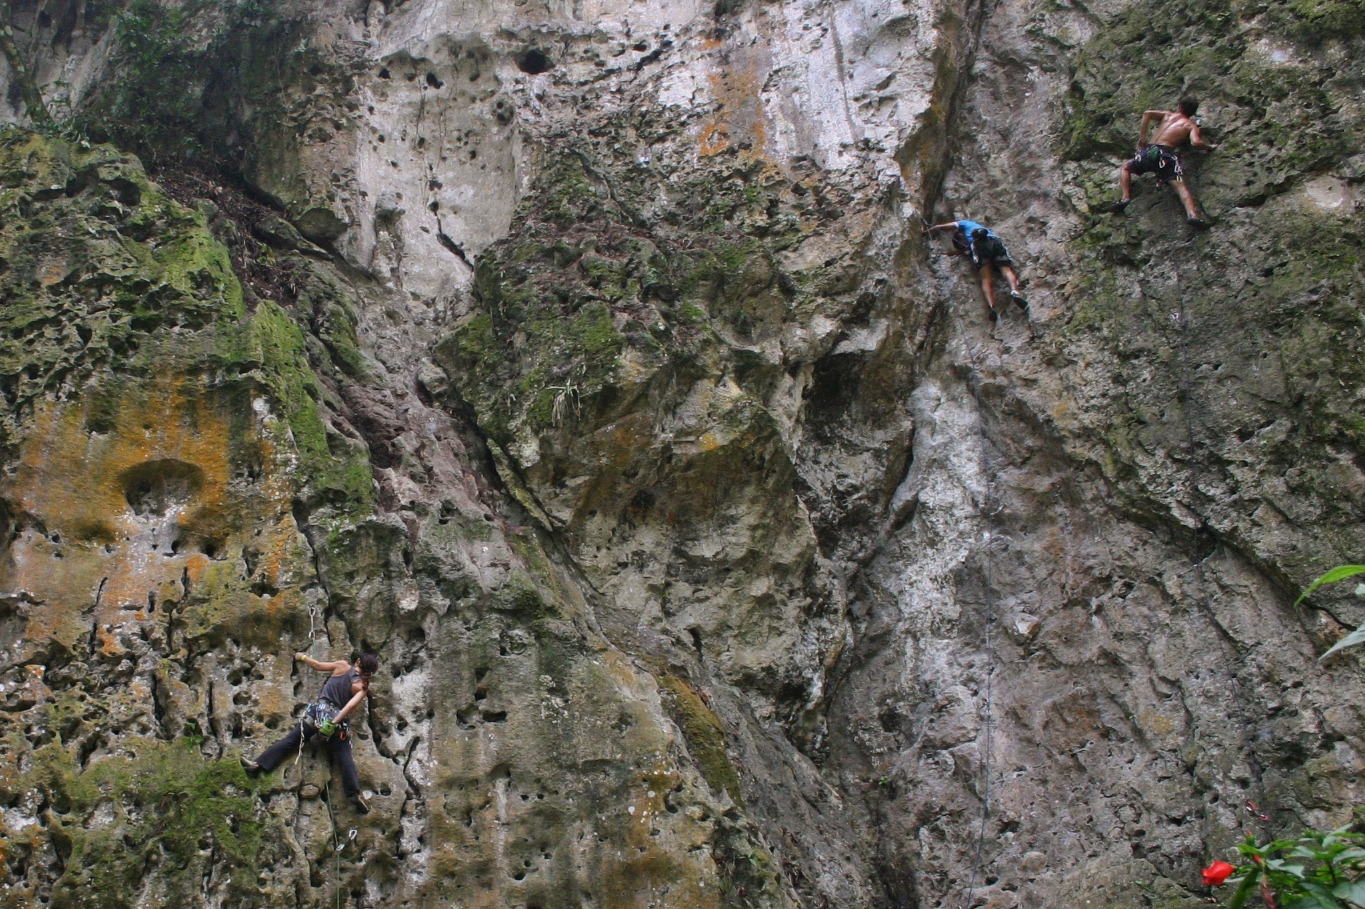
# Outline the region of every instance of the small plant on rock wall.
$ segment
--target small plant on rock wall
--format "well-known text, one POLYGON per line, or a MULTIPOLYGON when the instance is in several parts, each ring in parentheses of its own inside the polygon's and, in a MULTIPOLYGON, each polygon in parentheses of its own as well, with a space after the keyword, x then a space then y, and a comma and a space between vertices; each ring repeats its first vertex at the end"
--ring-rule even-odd
MULTIPOLYGON (((1261 902, 1268 909, 1365 909, 1365 834, 1354 830, 1359 825, 1355 822, 1326 833, 1311 831, 1293 839, 1275 840, 1260 846, 1251 835, 1237 848, 1245 862, 1236 866, 1224 861, 1216 861, 1203 870, 1203 883, 1211 888, 1231 883, 1235 888, 1227 904, 1230 909, 1241 909, 1249 903, 1261 902)), ((1347 565, 1338 567, 1317 578, 1295 601, 1296 606, 1320 587, 1365 573, 1365 565, 1347 565)), ((1336 642, 1322 657, 1365 642, 1365 624, 1336 642)), ((1356 587, 1356 594, 1365 596, 1365 583, 1356 587)), ((1255 811, 1255 806, 1248 802, 1248 809, 1255 811)))
POLYGON ((557 427, 562 426, 571 416, 576 418, 579 411, 579 388, 575 383, 566 380, 565 385, 548 385, 548 390, 554 393, 552 409, 552 423, 557 427))
MULTIPOLYGON (((1303 592, 1295 603, 1295 607, 1317 589, 1325 584, 1334 583, 1365 572, 1365 565, 1347 565, 1337 567, 1318 578, 1303 592)), ((1332 646, 1320 659, 1324 659, 1340 650, 1365 643, 1365 623, 1332 646)), ((1358 596, 1365 596, 1365 584, 1358 584, 1355 591, 1358 596)))
POLYGON ((1365 906, 1365 834, 1352 832, 1353 823, 1328 833, 1308 832, 1295 839, 1276 840, 1259 846, 1251 836, 1237 848, 1245 862, 1236 866, 1218 860, 1203 871, 1204 883, 1209 886, 1236 885, 1227 906, 1231 909, 1263 903, 1266 909, 1352 909, 1365 906))

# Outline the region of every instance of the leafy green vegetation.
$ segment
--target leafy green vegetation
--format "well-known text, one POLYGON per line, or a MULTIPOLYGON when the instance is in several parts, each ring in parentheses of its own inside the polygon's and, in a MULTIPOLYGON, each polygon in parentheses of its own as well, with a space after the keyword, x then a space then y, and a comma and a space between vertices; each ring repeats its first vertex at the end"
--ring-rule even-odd
POLYGON ((1250 835, 1237 849, 1245 861, 1235 868, 1219 861, 1205 870, 1205 880, 1216 887, 1229 878, 1236 887, 1227 904, 1230 909, 1240 909, 1251 901, 1264 903, 1266 909, 1345 909, 1365 906, 1365 834, 1353 831, 1353 824, 1328 832, 1308 832, 1296 838, 1277 840, 1259 846, 1250 835))

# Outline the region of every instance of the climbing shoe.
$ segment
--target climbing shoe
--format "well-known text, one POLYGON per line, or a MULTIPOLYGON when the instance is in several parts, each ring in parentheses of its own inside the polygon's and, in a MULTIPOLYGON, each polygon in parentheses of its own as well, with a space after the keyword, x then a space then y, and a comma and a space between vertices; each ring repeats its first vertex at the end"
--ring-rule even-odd
POLYGON ((989 320, 993 323, 997 321, 999 317, 999 313, 993 306, 988 309, 988 316, 989 320))
POLYGON ((256 777, 263 772, 261 766, 256 762, 241 756, 240 763, 245 773, 250 777, 256 777))
POLYGON ((1212 227, 1212 222, 1200 217, 1187 217, 1187 224, 1198 230, 1206 230, 1212 227))
POLYGON ((1009 295, 1023 311, 1028 312, 1029 308, 1028 300, 1018 291, 1011 291, 1009 295))
POLYGON ((365 798, 363 793, 356 793, 350 797, 352 803, 358 813, 364 815, 370 813, 370 807, 369 803, 365 798))
POLYGON ((1123 199, 1112 203, 1106 207, 1105 212, 1112 214, 1118 214, 1123 212, 1131 203, 1132 199, 1123 199))

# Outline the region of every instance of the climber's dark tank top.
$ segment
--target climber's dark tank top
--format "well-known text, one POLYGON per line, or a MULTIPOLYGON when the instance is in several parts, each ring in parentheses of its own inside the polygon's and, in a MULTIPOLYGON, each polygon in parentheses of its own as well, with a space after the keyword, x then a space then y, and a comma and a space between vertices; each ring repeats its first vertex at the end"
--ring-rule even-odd
POLYGON ((324 685, 320 695, 321 699, 328 701, 339 708, 345 706, 352 696, 352 686, 359 678, 358 670, 353 667, 345 675, 330 677, 324 685))

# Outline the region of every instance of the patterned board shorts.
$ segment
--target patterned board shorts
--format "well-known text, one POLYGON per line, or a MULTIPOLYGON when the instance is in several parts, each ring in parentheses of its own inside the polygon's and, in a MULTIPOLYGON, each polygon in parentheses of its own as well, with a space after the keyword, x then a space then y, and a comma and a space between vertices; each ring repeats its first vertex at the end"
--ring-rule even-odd
POLYGON ((1183 169, 1179 158, 1173 150, 1159 145, 1150 145, 1140 150, 1125 166, 1130 172, 1136 174, 1155 173, 1159 184, 1183 179, 1183 169))
POLYGON ((979 268, 985 263, 990 263, 998 267, 1013 267, 1014 263, 1004 243, 997 237, 987 237, 982 241, 974 243, 972 254, 973 264, 979 268))

